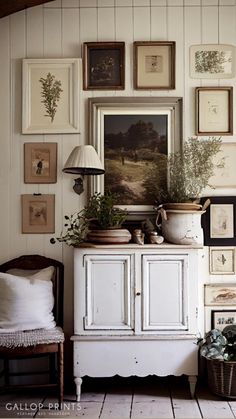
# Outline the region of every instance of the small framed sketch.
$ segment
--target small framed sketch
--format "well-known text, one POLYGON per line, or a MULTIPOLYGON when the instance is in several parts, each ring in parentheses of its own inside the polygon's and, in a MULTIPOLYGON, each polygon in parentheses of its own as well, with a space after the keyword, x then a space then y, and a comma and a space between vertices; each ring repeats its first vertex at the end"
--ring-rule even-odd
POLYGON ((78 107, 79 101, 79 91, 80 87, 79 82, 80 78, 79 76, 81 63, 81 59, 74 59, 67 58, 63 59, 23 59, 23 63, 22 112, 22 134, 29 134, 64 133, 75 133, 79 132, 78 122, 79 118, 79 111, 78 107))
POLYGON ((84 90, 123 90, 125 87, 125 42, 87 42, 83 44, 83 86, 84 90))
POLYGON ((214 305, 216 306, 221 305, 235 305, 236 303, 236 284, 224 284, 220 283, 222 284, 206 284, 205 287, 205 305, 209 305, 207 306, 214 305))
POLYGON ((175 89, 175 42, 167 42, 163 41, 157 42, 152 42, 145 41, 141 42, 134 42, 134 89, 161 89, 166 90, 175 89))
MULTIPOLYGON (((208 246, 236 246, 236 221, 235 217, 236 207, 236 196, 227 197, 223 196, 215 197, 215 196, 209 198, 211 202, 210 206, 207 208, 206 212, 202 217, 202 226, 204 230, 204 244, 208 246)), ((203 202, 208 198, 204 197, 201 201, 203 202)))
POLYGON ((233 78, 235 75, 235 47, 232 45, 206 44, 204 45, 192 45, 190 48, 190 74, 192 78, 205 79, 214 79, 233 78))
POLYGON ((224 248, 212 247, 214 248, 210 248, 210 274, 221 274, 219 275, 226 274, 235 274, 235 247, 228 248, 224 248))
POLYGON ((38 194, 30 195, 32 194, 25 194, 21 196, 22 200, 22 233, 36 233, 40 234, 47 233, 55 233, 55 195, 51 195, 45 194, 44 195, 38 194))
POLYGON ((216 189, 217 188, 236 188, 236 170, 231 170, 235 166, 236 156, 236 143, 229 142, 225 144, 225 142, 221 144, 221 148, 219 152, 213 160, 214 168, 215 166, 214 175, 209 179, 209 184, 216 189), (217 165, 221 159, 224 159, 224 166, 217 167, 217 165))
POLYGON ((24 143, 24 183, 56 183, 57 179, 57 143, 24 143))
POLYGON ((196 88, 196 135, 233 135, 233 87, 226 86, 228 87, 200 87, 196 88))
POLYGON ((211 329, 217 329, 221 331, 227 326, 231 325, 236 324, 236 310, 211 310, 211 329))

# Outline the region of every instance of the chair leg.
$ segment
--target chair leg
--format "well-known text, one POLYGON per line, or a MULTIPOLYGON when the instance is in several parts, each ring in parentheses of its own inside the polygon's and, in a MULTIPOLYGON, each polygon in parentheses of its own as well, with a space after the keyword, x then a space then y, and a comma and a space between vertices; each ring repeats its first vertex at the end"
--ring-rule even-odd
POLYGON ((64 345, 63 343, 59 343, 58 360, 58 378, 59 396, 59 405, 61 406, 62 403, 64 398, 64 345))
POLYGON ((4 375, 5 385, 8 386, 9 384, 9 360, 6 358, 4 358, 4 375))

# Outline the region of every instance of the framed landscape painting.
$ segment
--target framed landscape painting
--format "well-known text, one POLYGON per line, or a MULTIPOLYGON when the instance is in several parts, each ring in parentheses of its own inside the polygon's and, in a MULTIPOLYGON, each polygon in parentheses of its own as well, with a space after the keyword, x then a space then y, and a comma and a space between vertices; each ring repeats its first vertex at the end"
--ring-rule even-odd
POLYGON ((22 72, 23 76, 22 97, 22 134, 71 133, 79 133, 78 123, 79 119, 79 102, 80 76, 81 59, 76 59, 64 58, 62 59, 23 59, 23 63, 22 72))
POLYGON ((147 214, 153 211, 159 187, 166 187, 167 182, 166 155, 180 148, 182 123, 182 98, 121 98, 103 98, 89 99, 90 127, 90 141, 97 151, 105 167, 105 175, 94 177, 92 184, 92 193, 109 191, 118 194, 118 206, 127 209, 130 214, 136 215, 147 214))

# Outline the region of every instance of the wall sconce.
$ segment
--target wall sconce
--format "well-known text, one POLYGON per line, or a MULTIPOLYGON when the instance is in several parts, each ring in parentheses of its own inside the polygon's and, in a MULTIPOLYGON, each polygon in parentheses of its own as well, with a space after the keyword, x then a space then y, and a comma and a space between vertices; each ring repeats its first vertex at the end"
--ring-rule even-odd
POLYGON ((73 174, 80 174, 81 176, 75 179, 74 178, 75 183, 73 187, 74 191, 78 194, 80 194, 84 191, 83 184, 83 180, 85 175, 101 175, 105 173, 105 171, 103 167, 99 157, 96 151, 93 146, 89 145, 81 145, 83 146, 78 146, 73 149, 68 158, 62 170, 63 172, 73 174))

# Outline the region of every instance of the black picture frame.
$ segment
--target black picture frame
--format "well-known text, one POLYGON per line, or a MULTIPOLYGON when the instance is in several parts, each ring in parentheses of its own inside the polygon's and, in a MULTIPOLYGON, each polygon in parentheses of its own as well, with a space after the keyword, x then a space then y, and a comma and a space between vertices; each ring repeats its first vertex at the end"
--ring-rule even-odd
POLYGON ((216 328, 222 331, 224 328, 225 327, 234 324, 236 324, 236 321, 232 323, 230 321, 225 323, 220 324, 216 324, 216 318, 215 318, 218 313, 223 315, 225 313, 226 317, 227 315, 227 313, 234 313, 234 317, 232 314, 232 318, 233 316, 236 320, 236 310, 232 309, 225 309, 221 310, 215 309, 217 310, 211 310, 211 329, 215 329, 216 328))
POLYGON ((83 45, 83 90, 125 90, 125 42, 85 42, 83 45))
MULTIPOLYGON (((202 216, 202 227, 204 231, 204 246, 236 246, 236 196, 215 196, 213 197, 205 197, 200 200, 202 204, 209 198, 211 202, 206 211, 202 216), (212 212, 213 208, 219 212, 217 216, 222 227, 222 234, 216 234, 212 234, 212 229, 214 228, 213 223, 214 222, 212 212), (225 220, 224 217, 224 210, 228 209, 231 214, 231 204, 232 206, 232 220, 227 220, 228 215, 226 210, 225 212, 225 220), (226 233, 227 225, 227 221, 230 226, 230 234, 223 234, 224 229, 226 233), (222 210, 222 215, 221 217, 220 210, 222 210)), ((219 229, 221 228, 219 225, 219 229)))

